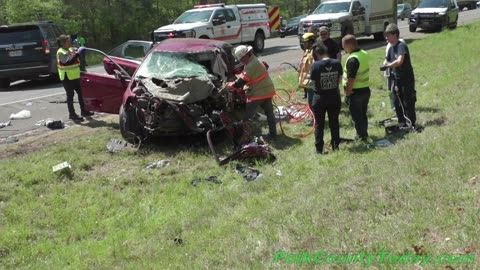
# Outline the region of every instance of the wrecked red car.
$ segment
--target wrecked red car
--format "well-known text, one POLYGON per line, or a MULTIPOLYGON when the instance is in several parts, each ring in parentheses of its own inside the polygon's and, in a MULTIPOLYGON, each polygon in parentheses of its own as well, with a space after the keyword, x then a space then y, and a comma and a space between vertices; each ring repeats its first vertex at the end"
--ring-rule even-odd
MULTIPOLYGON (((130 142, 142 141, 152 136, 181 135, 204 133, 211 129, 220 128, 240 118, 245 104, 245 99, 241 96, 235 96, 225 88, 227 80, 233 76, 234 62, 231 45, 218 40, 192 39, 168 39, 158 44, 153 45, 132 76, 116 63, 115 68, 111 65, 105 65, 105 60, 96 67, 91 67, 81 75, 81 84, 84 98, 87 109, 92 111, 119 114, 120 129, 123 137, 130 142), (89 72, 96 69, 102 68, 102 72, 89 72)), ((115 62, 114 58, 108 57, 110 61, 115 62)))

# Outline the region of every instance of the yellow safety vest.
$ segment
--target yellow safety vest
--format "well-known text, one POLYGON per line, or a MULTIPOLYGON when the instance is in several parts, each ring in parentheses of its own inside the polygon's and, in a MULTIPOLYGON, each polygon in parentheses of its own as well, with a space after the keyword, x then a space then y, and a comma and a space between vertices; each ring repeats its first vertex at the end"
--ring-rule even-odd
POLYGON ((347 65, 348 61, 352 58, 357 58, 360 64, 359 68, 357 72, 353 87, 352 89, 356 89, 369 87, 369 61, 367 52, 363 50, 358 50, 360 51, 353 52, 350 54, 345 63, 344 68, 342 84, 345 88, 347 83, 348 78, 347 71, 347 65))
POLYGON ((56 55, 58 72, 60 80, 63 81, 65 78, 65 74, 67 74, 68 79, 71 80, 79 79, 80 77, 80 69, 79 65, 80 63, 79 59, 76 60, 74 64, 68 65, 63 64, 60 60, 60 56, 64 55, 68 55, 72 52, 74 52, 74 48, 69 48, 69 50, 67 50, 63 48, 59 48, 56 55))

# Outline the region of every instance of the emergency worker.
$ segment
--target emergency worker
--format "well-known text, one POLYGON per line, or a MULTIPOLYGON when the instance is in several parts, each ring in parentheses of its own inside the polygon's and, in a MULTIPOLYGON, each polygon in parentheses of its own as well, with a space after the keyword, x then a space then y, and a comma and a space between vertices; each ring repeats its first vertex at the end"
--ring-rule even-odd
POLYGON ((385 38, 390 46, 389 46, 384 66, 391 69, 389 81, 391 82, 390 86, 393 96, 393 101, 398 120, 399 127, 409 126, 407 127, 415 127, 416 117, 415 105, 416 101, 415 78, 410 56, 409 49, 406 43, 399 40, 399 35, 400 33, 397 25, 392 23, 388 25, 385 31, 385 38))
POLYGON ((302 37, 303 42, 304 46, 304 50, 300 64, 298 82, 298 87, 302 89, 306 92, 308 105, 311 107, 313 95, 312 90, 312 85, 310 79, 310 73, 311 67, 314 62, 313 48, 316 42, 315 37, 313 33, 305 33, 302 37))
POLYGON ((72 41, 69 35, 61 35, 57 40, 59 47, 56 55, 58 72, 60 80, 62 81, 67 97, 67 104, 70 120, 79 121, 83 120, 83 117, 78 116, 75 112, 73 101, 75 91, 78 97, 78 101, 81 109, 81 115, 85 117, 93 116, 93 113, 85 109, 84 101, 82 96, 82 92, 80 84, 80 66, 79 55, 86 49, 82 46, 77 50, 71 47, 72 41))
POLYGON ((355 140, 360 139, 365 142, 368 140, 368 120, 367 115, 368 105, 371 93, 369 86, 369 61, 367 52, 359 48, 356 38, 352 35, 346 35, 342 40, 342 45, 346 52, 349 53, 344 67, 342 84, 344 88, 346 98, 345 99, 354 123, 354 126, 357 134, 355 140))
POLYGON ((341 49, 339 45, 331 38, 330 37, 330 31, 328 27, 324 26, 323 26, 319 28, 319 37, 320 35, 319 43, 323 43, 323 44, 327 49, 327 53, 329 58, 339 60, 341 63, 341 57, 342 57, 341 53, 341 49))
POLYGON ((268 137, 272 138, 277 135, 275 118, 272 101, 275 91, 274 85, 264 64, 259 61, 257 57, 253 53, 253 49, 251 46, 239 45, 234 50, 234 57, 245 65, 241 74, 237 75, 237 79, 235 81, 228 83, 230 88, 235 91, 239 91, 245 89, 247 99, 246 104, 246 110, 244 118, 245 128, 243 133, 248 133, 250 129, 250 121, 256 113, 257 107, 262 107, 266 116, 269 130, 268 137))
POLYGON ((325 114, 328 114, 328 118, 331 135, 331 144, 334 151, 338 149, 340 142, 339 120, 339 116, 341 105, 341 100, 339 86, 341 82, 343 72, 341 64, 338 60, 329 58, 327 49, 323 44, 319 44, 315 47, 314 52, 318 60, 313 64, 310 75, 313 85, 313 96, 312 109, 316 119, 315 134, 315 145, 317 153, 323 154, 324 140, 323 140, 325 120, 325 114))

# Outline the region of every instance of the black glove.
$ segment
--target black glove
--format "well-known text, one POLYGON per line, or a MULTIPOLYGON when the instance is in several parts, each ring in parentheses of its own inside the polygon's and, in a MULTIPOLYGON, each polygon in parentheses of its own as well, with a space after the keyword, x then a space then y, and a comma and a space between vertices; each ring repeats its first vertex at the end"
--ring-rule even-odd
POLYGON ((389 68, 386 66, 381 66, 380 69, 380 71, 385 71, 389 68))

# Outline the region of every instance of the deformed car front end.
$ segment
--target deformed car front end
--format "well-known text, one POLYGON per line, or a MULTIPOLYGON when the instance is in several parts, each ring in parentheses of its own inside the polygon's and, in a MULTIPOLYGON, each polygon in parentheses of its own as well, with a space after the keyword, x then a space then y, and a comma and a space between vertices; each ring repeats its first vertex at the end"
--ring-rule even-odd
MULTIPOLYGON (((196 39, 168 39, 153 47, 142 62, 130 80, 117 111, 120 115, 120 129, 123 137, 130 141, 143 140, 152 136, 181 135, 204 133, 211 129, 222 127, 235 119, 244 106, 245 99, 240 96, 233 97, 230 91, 226 90, 225 83, 229 77, 233 76, 234 59, 231 53, 232 46, 221 41, 196 39)), ((88 108, 97 111, 103 106, 90 106, 97 103, 88 89, 84 95, 88 108)), ((115 78, 121 80, 120 75, 115 78)))

